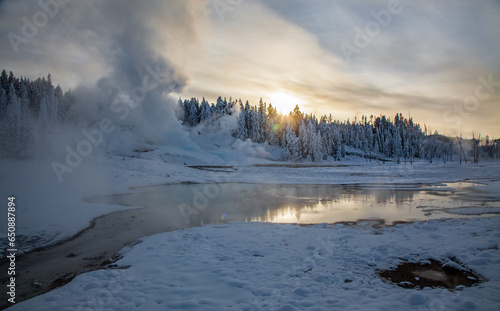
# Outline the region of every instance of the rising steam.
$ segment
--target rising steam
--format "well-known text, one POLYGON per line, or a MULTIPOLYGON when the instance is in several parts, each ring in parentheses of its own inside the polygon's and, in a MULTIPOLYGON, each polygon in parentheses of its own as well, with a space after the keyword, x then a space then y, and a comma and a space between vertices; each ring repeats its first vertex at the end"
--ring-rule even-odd
MULTIPOLYGON (((3 58, 8 62, 22 58, 27 60, 23 66, 30 67, 32 74, 34 68, 44 76, 50 71, 55 82, 71 88, 76 101, 69 111, 70 117, 80 129, 96 126, 104 118, 109 118, 118 129, 108 139, 116 138, 123 145, 123 131, 127 129, 134 140, 166 143, 179 136, 180 128, 174 114, 172 102, 166 96, 172 92, 180 93, 189 81, 184 69, 189 61, 189 51, 196 47, 201 32, 207 30, 208 16, 205 2, 192 0, 151 0, 145 1, 123 0, 103 0, 67 1, 49 0, 44 8, 37 0, 24 2, 6 1, 1 4, 1 15, 6 18, 0 23, 4 33, 15 33, 20 35, 26 20, 30 21, 40 11, 46 12, 49 17, 44 26, 36 28, 36 35, 27 42, 19 45, 19 53, 14 53, 6 40, 2 41, 3 58)), ((29 68, 13 68, 14 71, 30 72, 29 68)))

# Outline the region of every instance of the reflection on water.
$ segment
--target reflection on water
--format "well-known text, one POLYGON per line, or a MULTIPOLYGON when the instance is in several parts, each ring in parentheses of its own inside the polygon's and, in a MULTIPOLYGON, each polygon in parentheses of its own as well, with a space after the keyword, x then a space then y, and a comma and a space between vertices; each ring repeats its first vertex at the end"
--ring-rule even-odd
MULTIPOLYGON (((453 187, 461 188, 466 187, 463 183, 459 186, 450 184, 439 187, 423 188, 418 185, 414 185, 403 190, 397 190, 385 187, 326 185, 298 185, 224 183, 220 184, 182 184, 162 185, 135 189, 136 192, 95 199, 91 201, 147 207, 149 217, 155 217, 155 213, 180 214, 188 225, 214 223, 225 221, 256 221, 280 223, 299 223, 303 224, 320 223, 332 223, 342 221, 353 221, 372 218, 383 219, 390 223, 396 221, 426 220, 430 218, 453 217, 464 217, 460 215, 446 213, 447 209, 470 207, 472 202, 452 199, 453 187)), ((499 207, 498 202, 487 202, 480 205, 486 207, 499 207)))
POLYGON ((275 198, 276 208, 268 208, 265 213, 249 219, 251 221, 259 221, 283 223, 314 223, 346 221, 369 218, 380 218, 388 220, 398 220, 424 217, 421 211, 415 209, 415 200, 424 200, 428 195, 414 191, 376 190, 337 186, 317 185, 275 185, 270 189, 265 191, 266 195, 275 198))

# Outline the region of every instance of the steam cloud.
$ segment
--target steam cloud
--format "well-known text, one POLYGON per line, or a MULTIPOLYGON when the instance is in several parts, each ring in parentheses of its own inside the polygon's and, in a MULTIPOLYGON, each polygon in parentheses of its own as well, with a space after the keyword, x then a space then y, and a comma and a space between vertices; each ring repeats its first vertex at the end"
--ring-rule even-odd
POLYGON ((164 143, 177 137, 180 130, 171 103, 167 96, 171 92, 180 92, 187 85, 188 79, 183 69, 188 61, 189 50, 195 47, 201 31, 206 28, 204 24, 208 17, 204 1, 162 0, 136 1, 132 0, 104 0, 66 1, 48 0, 27 2, 6 1, 1 4, 2 30, 3 39, 11 32, 22 36, 23 27, 33 21, 38 12, 45 11, 49 17, 46 23, 36 29, 36 35, 19 45, 19 51, 15 54, 9 40, 2 40, 2 58, 7 66, 11 63, 16 65, 13 71, 29 72, 25 67, 37 68, 33 74, 45 75, 50 71, 57 82, 73 88, 76 101, 69 113, 81 128, 95 126, 103 118, 109 118, 123 129, 128 128, 131 135, 140 135, 139 139, 164 143), (27 60, 24 65, 20 65, 19 59, 27 60))

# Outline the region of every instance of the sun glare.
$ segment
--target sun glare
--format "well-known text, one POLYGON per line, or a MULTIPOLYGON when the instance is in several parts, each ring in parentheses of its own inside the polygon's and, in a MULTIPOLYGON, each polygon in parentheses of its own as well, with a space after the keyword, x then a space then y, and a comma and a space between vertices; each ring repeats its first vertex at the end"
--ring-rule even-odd
POLYGON ((294 96, 289 93, 285 93, 284 91, 280 91, 280 92, 273 93, 269 96, 270 104, 277 109, 277 111, 283 114, 288 115, 288 113, 294 109, 296 105, 299 105, 301 108, 304 101, 299 98, 294 96))

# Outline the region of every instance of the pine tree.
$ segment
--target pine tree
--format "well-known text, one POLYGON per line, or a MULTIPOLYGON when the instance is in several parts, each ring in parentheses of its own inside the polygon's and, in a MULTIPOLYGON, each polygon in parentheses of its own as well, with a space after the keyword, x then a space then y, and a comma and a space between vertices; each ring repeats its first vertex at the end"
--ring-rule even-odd
POLYGON ((390 157, 393 155, 392 148, 392 143, 393 141, 392 136, 389 132, 386 136, 385 134, 384 148, 384 150, 383 152, 386 157, 390 157))
POLYGON ((283 137, 282 142, 283 153, 282 154, 282 160, 289 161, 297 162, 302 159, 301 152, 299 144, 299 140, 296 136, 289 123, 286 123, 283 137))
POLYGON ((20 84, 20 94, 21 96, 19 100, 20 108, 21 112, 20 129, 17 135, 17 141, 19 146, 18 150, 18 154, 20 158, 27 158, 31 156, 33 149, 34 140, 33 135, 33 130, 31 114, 29 108, 29 97, 27 89, 25 84, 20 84))
POLYGON ((189 102, 188 107, 188 124, 192 126, 196 126, 200 121, 200 117, 199 104, 197 99, 193 97, 189 102))
POLYGON ((263 142, 267 141, 269 136, 267 130, 268 130, 268 126, 267 113, 266 115, 267 108, 265 102, 264 104, 261 97, 258 109, 259 119, 259 135, 260 139, 259 142, 263 142))
POLYGON ((309 122, 308 127, 311 136, 309 156, 311 160, 315 162, 319 162, 323 160, 323 156, 324 154, 321 133, 316 132, 316 127, 314 122, 309 122))
POLYGON ((299 126, 299 137, 298 135, 299 141, 299 145, 301 152, 301 158, 308 158, 310 151, 310 134, 308 128, 305 123, 303 119, 299 126))
POLYGON ((9 88, 8 75, 5 69, 3 69, 3 70, 0 77, 0 85, 3 90, 7 93, 7 92, 9 88))
POLYGON ((250 111, 250 119, 251 127, 249 133, 250 139, 255 142, 260 142, 261 137, 260 136, 261 131, 260 126, 260 116, 254 106, 250 111))
POLYGON ((4 152, 4 156, 10 158, 15 158, 19 152, 19 143, 18 138, 22 132, 22 125, 21 106, 18 98, 15 91, 14 82, 9 83, 9 90, 7 98, 7 105, 6 118, 4 122, 1 141, 3 146, 1 147, 4 152))
POLYGON ((0 121, 1 121, 6 117, 7 109, 7 96, 6 91, 2 88, 0 88, 0 121))
POLYGON ((225 98, 223 100, 221 96, 220 95, 217 99, 216 104, 216 113, 220 116, 226 115, 227 111, 227 102, 225 98))
POLYGON ((300 109, 298 105, 296 105, 293 111, 294 112, 290 112, 290 125, 293 131, 294 130, 297 137, 299 134, 299 128, 302 121, 304 117, 302 113, 301 114, 300 109))
POLYGON ((400 162, 400 158, 402 155, 402 145, 401 143, 402 139, 400 135, 399 130, 394 137, 394 144, 393 142, 394 149, 394 153, 393 155, 397 160, 398 165, 400 162))
POLYGON ((243 141, 247 139, 248 137, 248 133, 246 125, 247 123, 247 115, 248 111, 246 109, 243 105, 241 101, 240 102, 240 113, 238 119, 238 126, 236 136, 239 139, 243 141))
POLYGON ((14 87, 14 91, 17 91, 17 88, 19 80, 15 77, 12 71, 10 71, 9 74, 7 81, 8 81, 9 89, 9 94, 10 92, 10 86, 13 85, 14 87))
POLYGON ((204 122, 206 120, 210 118, 211 114, 210 106, 208 102, 203 98, 200 108, 200 122, 204 122))

